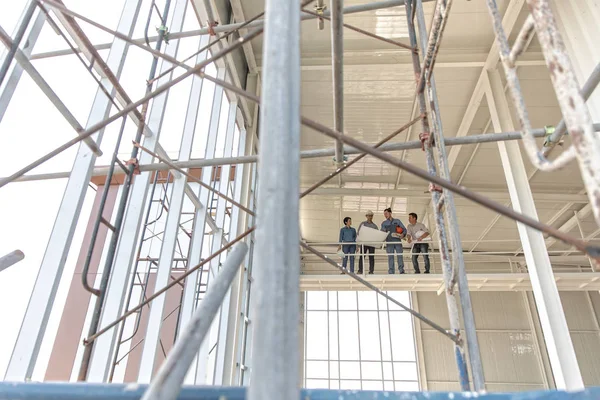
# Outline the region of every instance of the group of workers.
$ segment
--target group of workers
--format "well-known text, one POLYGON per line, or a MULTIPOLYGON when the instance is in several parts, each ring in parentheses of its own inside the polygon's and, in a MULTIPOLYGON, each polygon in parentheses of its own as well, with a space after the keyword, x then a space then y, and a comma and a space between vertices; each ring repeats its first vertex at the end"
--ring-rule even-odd
POLYGON ((420 252, 423 256, 426 274, 430 273, 429 244, 422 241, 430 235, 426 226, 418 221, 417 213, 409 213, 409 223, 407 228, 399 219, 393 217, 391 208, 385 208, 384 213, 385 220, 381 224, 380 229, 373 221, 374 213, 370 210, 365 213, 366 221, 361 222, 358 228, 358 233, 352 226, 352 220, 349 216, 343 219, 344 226, 340 231, 339 239, 340 245, 338 249, 343 251, 343 268, 346 269, 349 261, 350 267, 350 272, 354 272, 355 251, 360 250, 358 274, 363 274, 363 258, 368 254, 369 262, 369 274, 373 274, 375 266, 375 246, 365 245, 357 246, 356 241, 362 227, 366 227, 383 231, 388 233, 385 242, 386 253, 388 254, 388 274, 395 274, 394 252, 396 254, 399 274, 404 274, 403 247, 402 242, 404 238, 412 247, 412 263, 416 274, 420 273, 418 258, 420 252))

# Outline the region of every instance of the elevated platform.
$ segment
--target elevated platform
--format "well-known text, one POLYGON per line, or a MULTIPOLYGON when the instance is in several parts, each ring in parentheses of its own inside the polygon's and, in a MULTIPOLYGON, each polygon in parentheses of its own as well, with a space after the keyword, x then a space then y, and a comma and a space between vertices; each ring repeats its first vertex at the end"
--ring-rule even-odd
MULTIPOLYGON (((373 275, 360 276, 382 290, 399 291, 432 291, 441 293, 444 289, 443 278, 441 274, 406 274, 400 275, 377 274, 373 275)), ((527 291, 532 290, 529 274, 525 273, 473 273, 467 275, 470 291, 527 291)), ((300 285, 301 291, 345 291, 370 290, 363 285, 347 275, 313 275, 301 275, 300 285)), ((559 291, 581 291, 600 290, 600 273, 594 272, 569 272, 554 274, 559 291)))
MULTIPOLYGON (((349 390, 345 391, 333 390, 301 390, 300 399, 307 400, 375 400, 379 399, 392 400, 460 400, 477 398, 483 400, 596 400, 600 398, 600 387, 578 392, 545 391, 529 392, 481 394, 475 393, 427 392, 386 392, 349 390)), ((136 400, 140 399, 148 385, 138 385, 75 383, 14 383, 0 382, 0 400, 78 400, 82 399, 91 400, 103 400, 107 399, 122 400, 136 400)), ((178 400, 241 400, 246 399, 246 387, 184 387, 178 396, 178 400)))

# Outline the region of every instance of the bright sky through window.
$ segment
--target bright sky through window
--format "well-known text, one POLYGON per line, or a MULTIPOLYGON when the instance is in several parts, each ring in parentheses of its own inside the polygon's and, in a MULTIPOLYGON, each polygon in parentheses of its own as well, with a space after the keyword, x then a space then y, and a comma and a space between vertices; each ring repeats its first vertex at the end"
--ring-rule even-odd
MULTIPOLYGON (((306 292, 304 321, 305 335, 304 388, 314 388, 419 391, 413 324, 410 314, 376 293, 368 291, 346 291, 340 292, 310 291, 306 292)), ((404 304, 410 304, 409 292, 388 292, 388 294, 404 304)))

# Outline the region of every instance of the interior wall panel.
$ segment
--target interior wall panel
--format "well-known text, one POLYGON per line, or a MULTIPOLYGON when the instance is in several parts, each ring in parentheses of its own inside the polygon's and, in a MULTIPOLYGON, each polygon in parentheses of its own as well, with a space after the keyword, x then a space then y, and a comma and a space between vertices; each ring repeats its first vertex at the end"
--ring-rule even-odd
MULTIPOLYGON (((491 392, 504 391, 523 391, 541 389, 545 387, 540 354, 529 319, 524 299, 522 293, 506 292, 478 292, 471 295, 487 390, 491 392)), ((429 390, 456 390, 457 372, 451 343, 437 332, 422 323, 423 337, 423 354, 421 358, 425 364, 427 383, 429 390)), ((419 311, 444 326, 448 326, 448 320, 445 296, 434 293, 418 292, 419 311)))
POLYGON ((598 307, 600 304, 600 295, 596 292, 560 292, 561 300, 568 324, 583 380, 586 386, 596 386, 600 385, 600 331, 598 324, 598 307))

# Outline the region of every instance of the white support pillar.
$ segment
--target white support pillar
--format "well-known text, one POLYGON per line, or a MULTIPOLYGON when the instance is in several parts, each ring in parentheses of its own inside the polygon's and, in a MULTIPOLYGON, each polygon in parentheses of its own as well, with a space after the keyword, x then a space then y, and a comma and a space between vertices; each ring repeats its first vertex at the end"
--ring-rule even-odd
MULTIPOLYGON (((20 381, 30 378, 33 372, 56 294, 77 224, 96 157, 86 144, 81 143, 75 160, 42 262, 36 280, 11 358, 5 376, 5 380, 20 381)), ((123 34, 131 36, 135 25, 141 4, 141 0, 126 0, 117 30, 123 34)), ((103 90, 98 89, 88 119, 86 128, 108 117, 112 105, 103 90)), ((123 40, 115 39, 113 43, 106 63, 119 78, 126 58, 128 45, 123 40)), ((91 137, 100 146, 104 132, 104 128, 91 137)), ((102 84, 111 92, 112 86, 108 79, 101 79, 102 84)), ((22 72, 14 70, 11 78, 17 77, 22 72)), ((9 92, 3 92, 7 97, 9 92)))
MULTIPOLYGON (((152 172, 143 172, 135 177, 131 190, 130 195, 115 254, 114 265, 118 267, 113 268, 109 283, 99 326, 101 328, 116 320, 122 313, 132 266, 137 247, 139 232, 143 221, 142 217, 145 206, 152 172)), ((114 327, 95 340, 88 376, 88 382, 102 382, 106 381, 112 360, 118 328, 114 327)), ((143 145, 152 151, 156 151, 169 92, 167 91, 152 100, 152 104, 147 121, 147 127, 156 134, 150 137, 145 137, 143 145)), ((173 16, 169 27, 171 32, 177 32, 181 31, 188 2, 184 0, 176 0, 173 10, 173 16)), ((179 41, 173 39, 166 48, 165 53, 176 58, 179 41)), ((140 164, 151 163, 154 158, 143 151, 140 158, 140 164)), ((159 74, 165 73, 173 65, 163 60, 159 69, 159 74)), ((158 80, 156 85, 160 86, 171 80, 172 74, 167 74, 158 80)))
MULTIPOLYGON (((191 244, 190 257, 187 263, 191 266, 197 265, 200 261, 207 219, 209 211, 209 193, 208 189, 201 187, 199 197, 200 201, 205 207, 204 211, 197 210, 195 218, 193 234, 191 244)), ((223 94, 223 88, 217 85, 214 90, 210 119, 206 139, 204 159, 214 158, 215 154, 223 94)), ((185 327, 191 318, 195 309, 198 285, 202 273, 199 271, 187 277, 185 285, 181 308, 178 331, 179 333, 185 327)), ((196 380, 197 360, 196 358, 190 367, 185 382, 187 384, 193 384, 196 380)), ((202 169, 201 181, 210 186, 212 173, 212 167, 206 167, 202 169)), ((223 68, 217 69, 217 79, 224 79, 227 71, 223 68)))
MULTIPOLYGON (((583 382, 550 262, 542 233, 517 222, 518 233, 521 239, 546 344, 557 388, 569 390, 583 389, 583 382)), ((538 217, 518 142, 497 142, 512 203, 515 210, 535 219, 538 217)), ((489 80, 486 91, 494 131, 514 130, 514 127, 498 70, 488 71, 489 80)))
MULTIPOLYGON (((239 287, 234 286, 232 281, 232 285, 223 300, 220 313, 219 332, 216 351, 215 366, 213 377, 213 385, 223 385, 231 383, 224 380, 225 369, 229 364, 229 360, 234 343, 233 338, 233 332, 231 328, 235 329, 235 318, 231 324, 230 314, 232 299, 236 298, 235 290, 239 290, 239 287)), ((229 227, 229 240, 241 233, 238 226, 238 221, 240 217, 240 213, 245 213, 236 206, 232 206, 232 210, 229 227)), ((242 168, 236 169, 233 184, 233 199, 240 202, 242 195, 243 172, 242 168)), ((246 130, 242 129, 239 131, 238 154, 242 153, 245 149, 246 135, 246 130)), ((223 168, 221 174, 221 188, 226 187, 229 182, 230 166, 227 166, 227 171, 223 168), (225 172, 227 181, 223 180, 225 172)), ((231 107, 234 107, 235 103, 231 103, 231 107)), ((229 151, 230 156, 233 151, 229 151)), ((231 146, 233 148, 233 139, 231 146)))
MULTIPOLYGON (((159 258, 154 291, 155 292, 167 285, 169 281, 176 243, 179 231, 179 226, 187 182, 187 177, 181 174, 174 181, 169 204, 169 208, 159 258)), ((162 325, 166 293, 153 300, 150 310, 148 325, 152 329, 147 329, 144 342, 138 377, 138 383, 150 383, 155 367, 156 354, 162 325)), ((195 132, 198 110, 203 84, 203 79, 194 75, 192 84, 179 154, 178 161, 186 161, 190 159, 195 132)), ((206 51, 196 57, 196 64, 204 61, 208 55, 206 51)), ((208 43, 209 36, 201 36, 200 47, 205 47, 208 43)), ((199 208, 207 211, 201 202, 199 208)))
MULTIPOLYGON (((0 89, 0 123, 3 118, 14 93, 22 75, 23 69, 19 63, 13 61, 13 63, 3 85, 0 89)), ((46 20, 44 13, 37 7, 31 19, 29 30, 24 37, 21 43, 21 48, 23 52, 27 57, 31 56, 32 52, 46 20)), ((24 10, 14 31, 16 33, 23 20, 30 3, 36 0, 28 0, 25 5, 24 10)), ((0 63, 5 58, 0 56, 0 63)), ((2 54, 6 57, 7 50, 2 54)), ((15 35, 13 32, 12 39, 15 35)))
MULTIPOLYGON (((216 317, 211 327, 210 333, 202 344, 199 351, 198 358, 198 365, 196 375, 196 384, 209 384, 212 380, 208 375, 208 370, 216 371, 209 365, 209 352, 213 346, 212 338, 216 335, 216 331, 219 327, 218 319, 216 317)), ((213 233, 213 237, 210 254, 213 254, 222 248, 223 240, 226 203, 226 200, 219 196, 217 203, 215 221, 219 230, 213 233)), ((230 157, 232 153, 233 141, 237 109, 237 103, 233 101, 230 105, 227 120, 225 143, 225 157, 230 157)), ((219 184, 217 187, 221 193, 226 193, 229 182, 229 177, 230 165, 223 165, 221 169, 219 184)), ((206 290, 210 286, 211 278, 215 277, 219 269, 221 257, 219 256, 211 260, 206 283, 206 290)))

